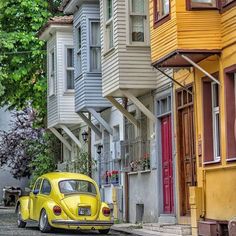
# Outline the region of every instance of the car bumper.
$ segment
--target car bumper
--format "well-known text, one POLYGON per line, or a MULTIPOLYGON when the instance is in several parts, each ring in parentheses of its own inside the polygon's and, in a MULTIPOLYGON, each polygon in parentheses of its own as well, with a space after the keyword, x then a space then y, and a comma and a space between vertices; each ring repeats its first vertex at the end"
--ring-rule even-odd
POLYGON ((112 221, 84 221, 68 220, 51 220, 52 224, 57 225, 63 225, 76 226, 80 227, 78 226, 111 226, 115 223, 112 221))

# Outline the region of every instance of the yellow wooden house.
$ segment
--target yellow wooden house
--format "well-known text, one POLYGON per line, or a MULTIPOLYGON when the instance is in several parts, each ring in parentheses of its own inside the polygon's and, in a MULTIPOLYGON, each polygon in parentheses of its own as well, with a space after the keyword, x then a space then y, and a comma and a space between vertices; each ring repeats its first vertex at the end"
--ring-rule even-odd
POLYGON ((165 74, 165 68, 173 68, 175 74, 171 79, 175 82, 174 91, 174 109, 175 113, 174 132, 176 151, 175 163, 177 184, 175 196, 176 211, 175 213, 180 224, 192 224, 192 235, 215 235, 217 230, 222 235, 228 230, 227 226, 231 219, 236 216, 236 205, 235 201, 236 191, 236 0, 149 0, 152 66, 165 74), (207 230, 212 234, 206 234, 207 230))

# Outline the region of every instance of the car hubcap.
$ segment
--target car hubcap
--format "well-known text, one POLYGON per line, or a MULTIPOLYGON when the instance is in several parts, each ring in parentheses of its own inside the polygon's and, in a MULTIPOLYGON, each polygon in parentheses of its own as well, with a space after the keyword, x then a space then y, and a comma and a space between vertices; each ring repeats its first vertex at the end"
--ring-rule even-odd
POLYGON ((45 226, 47 218, 46 212, 44 210, 41 215, 40 222, 40 229, 43 229, 45 226))

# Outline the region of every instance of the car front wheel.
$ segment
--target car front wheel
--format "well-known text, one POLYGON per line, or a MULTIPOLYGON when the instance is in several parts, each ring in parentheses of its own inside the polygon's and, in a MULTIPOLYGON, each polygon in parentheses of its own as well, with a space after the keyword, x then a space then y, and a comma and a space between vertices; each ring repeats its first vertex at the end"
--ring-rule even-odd
POLYGON ((39 228, 42 233, 46 233, 51 231, 52 227, 50 225, 48 221, 48 217, 46 212, 45 209, 42 209, 40 216, 39 223, 39 228))
POLYGON ((17 208, 17 224, 18 228, 25 228, 26 224, 26 222, 22 220, 21 209, 20 204, 17 208))
POLYGON ((111 229, 102 229, 104 230, 99 230, 99 233, 102 234, 108 234, 110 230, 111 229))

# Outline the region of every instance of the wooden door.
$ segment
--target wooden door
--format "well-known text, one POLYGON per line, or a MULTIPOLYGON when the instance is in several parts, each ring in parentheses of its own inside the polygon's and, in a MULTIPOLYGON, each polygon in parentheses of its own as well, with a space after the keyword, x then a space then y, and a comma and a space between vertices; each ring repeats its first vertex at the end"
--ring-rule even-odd
POLYGON ((178 94, 178 101, 183 101, 178 104, 179 105, 178 110, 178 138, 177 142, 179 145, 179 158, 180 194, 180 201, 181 215, 190 215, 189 192, 189 186, 197 186, 196 169, 195 141, 194 120, 194 116, 193 101, 192 96, 183 91, 178 94))
POLYGON ((161 125, 162 145, 162 170, 163 190, 163 209, 164 213, 168 214, 173 213, 174 206, 173 193, 173 173, 172 152, 172 146, 171 125, 171 115, 169 115, 161 119, 161 125))

